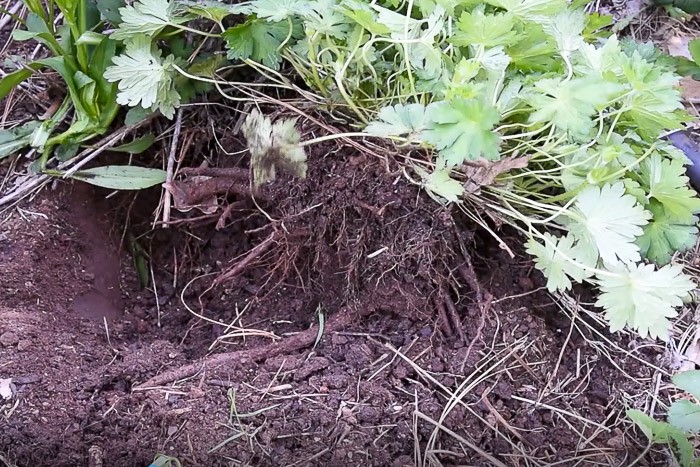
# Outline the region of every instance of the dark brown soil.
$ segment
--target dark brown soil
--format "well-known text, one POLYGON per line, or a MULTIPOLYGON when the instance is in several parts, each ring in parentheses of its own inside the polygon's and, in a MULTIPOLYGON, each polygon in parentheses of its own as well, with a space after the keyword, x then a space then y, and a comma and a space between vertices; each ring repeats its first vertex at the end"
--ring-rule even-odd
MULTIPOLYGON (((148 465, 159 452, 178 457, 186 465, 497 465, 628 465, 645 444, 622 418, 625 406, 644 404, 637 396, 656 387, 656 370, 635 360, 654 361, 657 351, 630 349, 616 336, 617 350, 589 331, 580 317, 572 323, 546 293, 526 256, 511 257, 486 236, 453 217, 376 159, 327 147, 312 153, 307 181, 280 180, 259 194, 258 207, 243 195, 226 198, 237 207, 219 231, 214 218, 195 226, 161 229, 142 237, 138 218, 151 220, 157 193, 141 193, 135 200, 123 199, 132 220, 128 226, 105 195, 79 185, 63 185, 0 217, 0 379, 12 377, 15 394, 0 403, 0 455, 7 465, 62 466, 99 465, 88 461, 88 450, 97 445, 107 466, 148 465), (134 235, 151 257, 153 283, 141 290, 132 258, 120 240, 134 235), (238 273, 212 288, 213 280, 247 260, 238 273), (225 359, 207 356, 232 351, 225 359), (319 322, 325 327, 316 344, 319 322)), ((178 218, 202 216, 196 209, 173 215, 178 218)), ((641 465, 660 465, 660 456, 641 465)))

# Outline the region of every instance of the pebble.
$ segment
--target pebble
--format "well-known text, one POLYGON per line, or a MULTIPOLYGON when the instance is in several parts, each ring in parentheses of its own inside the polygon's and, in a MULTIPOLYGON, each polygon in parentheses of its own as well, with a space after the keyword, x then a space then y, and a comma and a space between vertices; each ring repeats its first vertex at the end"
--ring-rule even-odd
POLYGON ((27 350, 31 347, 32 343, 32 341, 27 339, 28 340, 20 340, 17 344, 17 350, 19 351, 23 351, 27 350))
POLYGON ((19 341, 19 337, 14 333, 10 331, 1 334, 0 337, 0 342, 3 346, 8 347, 16 345, 19 341))

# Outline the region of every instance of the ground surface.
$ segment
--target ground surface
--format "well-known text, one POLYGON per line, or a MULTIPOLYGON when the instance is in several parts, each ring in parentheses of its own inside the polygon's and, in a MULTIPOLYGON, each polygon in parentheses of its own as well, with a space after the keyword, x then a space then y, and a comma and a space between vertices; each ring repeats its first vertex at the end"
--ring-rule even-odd
MULTIPOLYGON (((233 186, 197 201, 207 206, 173 211, 174 226, 150 229, 161 193, 158 189, 132 197, 112 197, 79 184, 62 183, 0 214, 0 391, 9 378, 12 397, 0 400, 0 466, 147 466, 158 452, 178 457, 185 466, 244 465, 481 465, 533 466, 560 465, 629 466, 647 444, 624 418, 624 408, 656 405, 672 364, 661 346, 606 334, 585 303, 580 307, 549 297, 515 237, 513 256, 457 213, 445 211, 407 182, 393 164, 336 144, 314 149, 307 181, 283 179, 256 195, 256 202, 233 186), (138 269, 134 256, 151 259, 138 269)), ((189 113, 180 153, 192 167, 206 159, 221 167, 245 167, 240 137, 231 131, 238 117, 222 106, 189 113)), ((45 112, 49 99, 12 95, 22 106, 5 101, 4 125, 45 112)), ((173 191, 180 204, 198 198, 191 190, 202 179, 182 177, 173 191)), ((0 175, 26 170, 26 159, 12 159, 0 165, 0 175)), ((667 465, 664 453, 651 451, 636 465, 667 465)), ((0 181, 0 195, 13 187, 15 176, 0 181)), ((173 127, 152 128, 168 142, 173 127)), ((320 128, 303 119, 304 132, 316 134, 320 128)))
MULTIPOLYGON (((330 277, 325 284, 300 285, 304 278, 316 281, 344 269, 337 254, 320 261, 322 274, 302 270, 261 295, 272 262, 257 260, 235 280, 207 292, 216 271, 260 239, 232 225, 217 232, 210 224, 186 234, 162 230, 151 240, 159 306, 152 288, 140 291, 131 256, 115 247, 123 228, 97 193, 80 185, 63 185, 8 213, 0 223, 0 378, 13 378, 13 398, 0 402, 0 451, 9 465, 88 465, 88 450, 97 445, 107 466, 147 465, 158 451, 176 456, 187 465, 416 465, 426 461, 450 465, 496 465, 494 458, 506 465, 627 465, 639 451, 639 439, 619 420, 621 407, 646 401, 637 395, 654 389, 656 371, 634 359, 654 360, 655 350, 622 350, 610 359, 595 348, 601 337, 588 331, 583 320, 571 321, 539 287, 540 280, 524 257, 511 258, 488 241, 470 240, 479 282, 494 298, 488 306, 474 302, 477 294, 467 287, 450 291, 462 329, 453 332, 441 320, 434 300, 421 300, 422 263, 410 264, 399 255, 411 250, 412 238, 402 239, 396 259, 383 259, 378 269, 360 260, 366 277, 358 280, 353 293, 330 277), (167 370, 201 360, 215 341, 214 352, 262 348, 270 354, 241 354, 220 365, 205 365, 185 380, 142 389, 137 386, 167 370), (287 343, 319 323, 315 312, 321 305, 327 327, 315 349, 316 327, 310 341, 279 351, 262 332, 273 333, 287 343), (199 272, 184 272, 187 263, 198 264, 199 272), (372 275, 384 269, 384 278, 372 275)), ((337 154, 314 166, 326 172, 326 179, 361 177, 364 193, 349 190, 362 203, 380 205, 382 170, 370 164, 356 165, 337 154)), ((387 225, 417 209, 427 224, 436 223, 423 239, 444 234, 443 222, 421 211, 431 200, 416 200, 414 189, 399 181, 394 202, 407 205, 388 212, 377 226, 387 225)), ((300 205, 326 196, 326 206, 345 205, 343 190, 322 194, 300 183, 296 199, 300 205)), ((353 219, 347 206, 347 221, 368 220, 364 213, 353 219)), ((304 267, 305 249, 295 263, 304 267)))

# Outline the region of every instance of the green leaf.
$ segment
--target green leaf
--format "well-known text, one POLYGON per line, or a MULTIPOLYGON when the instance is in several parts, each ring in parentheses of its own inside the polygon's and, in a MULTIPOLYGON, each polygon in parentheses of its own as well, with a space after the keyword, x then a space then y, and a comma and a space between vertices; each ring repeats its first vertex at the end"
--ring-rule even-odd
POLYGON ((694 39, 689 42, 688 46, 688 50, 695 64, 700 64, 700 39, 694 39))
POLYGON ((700 400, 700 370, 688 370, 675 374, 672 378, 673 383, 682 390, 689 393, 699 400, 700 400))
POLYGON ((650 442, 667 443, 670 437, 670 433, 676 430, 671 425, 665 422, 655 420, 648 415, 636 409, 629 409, 626 413, 627 417, 630 418, 645 435, 650 442))
POLYGON ((150 109, 145 109, 142 107, 138 106, 136 107, 130 108, 125 117, 125 121, 124 122, 127 127, 131 127, 137 125, 151 116, 154 112, 150 109))
POLYGON ((212 55, 208 57, 196 60, 187 70, 187 72, 193 75, 214 78, 218 69, 228 62, 222 55, 212 55))
POLYGON ((251 59, 273 69, 278 69, 281 59, 279 48, 289 32, 289 26, 286 22, 274 23, 268 23, 259 19, 250 19, 246 22, 228 29, 222 35, 226 41, 228 50, 227 57, 234 60, 251 59))
POLYGON ((500 114, 496 108, 478 99, 456 98, 450 101, 443 101, 431 105, 430 113, 431 117, 427 128, 423 133, 426 141, 434 145, 445 159, 448 165, 459 165, 465 160, 474 160, 482 157, 489 160, 495 160, 499 158, 499 136, 492 130, 500 119, 500 114))
POLYGON ((573 137, 581 139, 587 139, 594 128, 594 123, 591 117, 604 108, 615 95, 623 91, 622 86, 592 77, 576 78, 567 81, 561 78, 551 78, 537 80, 532 88, 524 93, 526 101, 535 109, 528 119, 533 123, 540 123, 551 122, 558 128, 564 131, 570 132, 573 137))
POLYGON ((571 235, 556 237, 548 233, 544 233, 544 245, 531 237, 527 243, 527 252, 535 257, 535 267, 543 273, 547 279, 547 287, 550 292, 570 290, 572 284, 571 279, 578 283, 591 276, 591 272, 576 263, 589 267, 595 267, 595 258, 586 258, 587 254, 585 250, 575 243, 575 238, 571 235))
POLYGON ((10 156, 19 150, 30 145, 32 133, 39 127, 40 123, 37 121, 31 121, 20 126, 10 129, 6 129, 0 130, 0 159, 10 156))
POLYGON ((177 73, 174 67, 174 57, 171 55, 164 59, 161 58, 161 51, 153 47, 149 38, 141 34, 135 36, 127 44, 124 53, 111 59, 114 65, 107 68, 104 77, 111 82, 118 82, 118 88, 117 103, 133 107, 139 105, 145 109, 160 110, 163 115, 169 118, 173 117, 175 108, 180 105, 180 96, 174 85, 174 79, 177 73))
POLYGON ((700 212, 700 199, 695 191, 688 187, 689 180, 687 176, 684 161, 679 159, 666 159, 655 152, 652 156, 643 161, 639 169, 639 181, 647 190, 649 198, 653 198, 663 205, 664 209, 671 215, 681 219, 687 219, 700 212))
POLYGON ((75 173, 70 177, 75 179, 105 188, 120 190, 138 190, 148 188, 165 182, 166 178, 166 172, 160 169, 131 166, 105 166, 82 170, 75 173))
POLYGON ((60 162, 66 161, 74 157, 77 153, 80 148, 80 145, 74 142, 68 142, 58 146, 54 151, 54 155, 60 162))
POLYGON ((394 106, 388 106, 381 109, 377 116, 377 120, 369 123, 365 129, 367 133, 379 137, 404 136, 410 141, 422 141, 422 134, 429 122, 429 118, 426 107, 422 104, 398 104, 394 106))
POLYGON ((33 62, 28 64, 24 65, 26 67, 5 75, 0 81, 0 99, 5 97, 16 87, 22 82, 29 78, 33 73, 35 71, 41 68, 40 64, 36 62, 33 62))
POLYGON ((290 119, 282 120, 273 124, 269 118, 263 115, 255 108, 248 116, 243 124, 242 131, 248 143, 248 147, 251 154, 251 164, 253 171, 253 186, 258 187, 268 182, 276 179, 276 172, 278 168, 300 178, 305 178, 307 168, 305 151, 300 144, 300 135, 295 128, 296 120, 290 119))
POLYGON ((96 0, 96 4, 99 11, 105 19, 113 25, 118 25, 122 22, 121 15, 119 10, 125 6, 125 0, 96 0))
POLYGON ((700 0, 674 0, 673 3, 674 6, 689 14, 695 14, 700 13, 700 0))
POLYGON ((695 288, 693 281, 682 272, 682 267, 678 265, 668 265, 656 270, 652 264, 621 264, 610 268, 610 273, 597 275, 597 280, 601 293, 595 305, 605 309, 605 315, 613 332, 620 330, 627 326, 637 331, 642 338, 648 336, 665 340, 669 340, 671 324, 667 318, 677 316, 676 307, 682 306, 683 300, 689 292, 695 288))
POLYGON ((450 39, 451 43, 460 46, 479 45, 490 48, 490 47, 510 45, 519 40, 519 36, 515 28, 515 19, 513 15, 508 13, 496 14, 485 14, 482 10, 476 9, 473 12, 463 12, 457 24, 458 29, 450 39))
POLYGON ((688 435, 674 430, 670 434, 670 443, 672 452, 674 453, 681 467, 690 467, 693 465, 694 453, 694 447, 690 441, 688 435))
POLYGON ((668 420, 671 425, 681 430, 692 432, 700 431, 700 405, 692 403, 691 401, 683 399, 673 403, 669 409, 668 414, 668 420))
POLYGON ((102 34, 91 31, 86 31, 76 40, 76 45, 98 45, 107 37, 102 34))
POLYGON ((657 200, 653 200, 646 207, 654 216, 647 225, 643 227, 644 233, 637 241, 642 256, 658 264, 667 264, 675 252, 685 252, 694 246, 697 240, 698 230, 696 226, 698 219, 694 216, 689 216, 685 218, 681 218, 670 213, 657 200))
POLYGON ((633 196, 626 194, 623 182, 617 182, 612 185, 606 184, 601 188, 594 186, 585 187, 577 196, 575 204, 568 215, 568 219, 562 219, 576 239, 598 254, 604 262, 611 265, 620 262, 636 262, 641 260, 638 246, 634 243, 636 238, 643 234, 642 226, 646 225, 651 214, 642 207, 633 196))
POLYGON ((143 152, 147 149, 154 143, 156 138, 153 134, 149 133, 145 135, 135 139, 128 143, 118 146, 109 149, 110 151, 134 154, 139 154, 143 152))
POLYGON ((135 35, 145 35, 149 37, 155 36, 168 26, 177 26, 182 23, 186 22, 188 18, 175 16, 175 9, 176 5, 167 0, 138 0, 131 5, 127 5, 118 9, 122 19, 116 30, 111 35, 112 39, 127 41, 132 40, 135 35))

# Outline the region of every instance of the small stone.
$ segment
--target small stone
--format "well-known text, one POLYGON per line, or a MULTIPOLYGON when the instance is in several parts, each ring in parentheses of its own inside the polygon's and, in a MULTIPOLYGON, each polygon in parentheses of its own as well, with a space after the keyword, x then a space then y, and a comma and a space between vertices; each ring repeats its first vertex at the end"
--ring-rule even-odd
POLYGON ((0 342, 3 346, 8 347, 16 345, 19 341, 19 340, 18 336, 14 333, 10 331, 1 334, 0 337, 0 342))
POLYGON ((31 340, 26 339, 28 340, 20 340, 17 344, 17 350, 19 351, 23 351, 28 350, 31 346, 32 344, 31 340))

